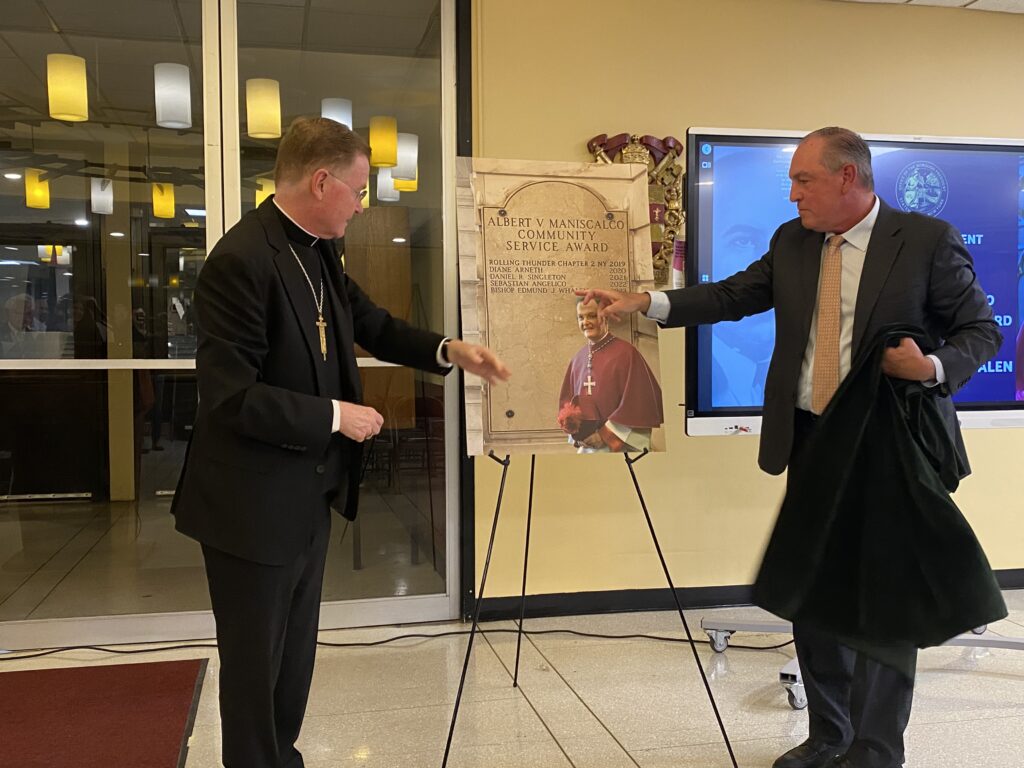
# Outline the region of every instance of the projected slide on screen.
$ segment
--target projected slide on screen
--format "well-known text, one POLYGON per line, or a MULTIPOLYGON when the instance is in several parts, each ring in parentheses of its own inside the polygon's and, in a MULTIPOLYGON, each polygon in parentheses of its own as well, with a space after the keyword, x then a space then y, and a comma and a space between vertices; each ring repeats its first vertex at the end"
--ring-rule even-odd
MULTIPOLYGON (((892 138, 870 139, 877 195, 894 208, 942 218, 958 228, 975 261, 976 271, 1004 335, 1004 343, 997 357, 985 365, 955 397, 959 408, 1024 408, 1024 278, 1024 145, 922 142, 892 138)), ((788 168, 799 137, 704 134, 690 134, 688 194, 688 283, 716 281, 740 271, 767 251, 770 239, 780 224, 796 216, 795 206, 789 200, 788 168)), ((696 329, 695 360, 688 359, 688 409, 695 415, 748 414, 759 412, 768 365, 774 344, 774 318, 770 313, 696 329)))

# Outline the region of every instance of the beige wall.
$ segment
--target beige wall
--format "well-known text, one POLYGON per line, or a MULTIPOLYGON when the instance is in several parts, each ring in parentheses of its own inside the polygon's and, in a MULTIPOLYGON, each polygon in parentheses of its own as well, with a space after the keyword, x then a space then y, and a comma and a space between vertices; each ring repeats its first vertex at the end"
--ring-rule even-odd
MULTIPOLYGON (((867 133, 1024 137, 1024 16, 951 9, 809 0, 634 0, 627 4, 605 0, 477 0, 474 4, 474 151, 479 157, 586 160, 585 141, 598 133, 632 132, 683 138, 688 125, 796 129, 839 123, 867 133)), ((756 469, 756 437, 688 438, 682 434, 683 331, 662 332, 662 365, 669 452, 646 457, 635 466, 677 586, 750 584, 783 491, 783 482, 756 469)), ((664 582, 622 457, 538 457, 529 592, 544 593, 660 587, 664 582)), ((975 470, 956 497, 997 568, 1024 568, 1024 507, 1019 480, 1024 430, 971 431, 965 436, 975 470)), ((519 594, 530 457, 513 457, 487 592, 491 596, 519 594)), ((477 575, 483 564, 501 468, 490 459, 476 459, 477 575)))

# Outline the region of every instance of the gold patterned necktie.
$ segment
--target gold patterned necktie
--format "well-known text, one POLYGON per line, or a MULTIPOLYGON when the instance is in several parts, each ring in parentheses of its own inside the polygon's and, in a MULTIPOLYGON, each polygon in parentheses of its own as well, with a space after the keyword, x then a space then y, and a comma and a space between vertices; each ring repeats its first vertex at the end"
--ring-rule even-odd
POLYGON ((842 265, 841 246, 845 241, 841 235, 834 235, 829 240, 822 266, 818 300, 818 311, 812 380, 811 411, 816 414, 821 414, 833 396, 839 385, 839 355, 842 265))

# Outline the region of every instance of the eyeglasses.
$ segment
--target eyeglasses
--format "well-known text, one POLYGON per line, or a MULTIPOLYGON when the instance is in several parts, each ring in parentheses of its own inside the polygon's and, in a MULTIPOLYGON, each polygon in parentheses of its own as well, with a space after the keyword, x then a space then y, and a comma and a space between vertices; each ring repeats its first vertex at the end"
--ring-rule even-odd
POLYGON ((356 189, 342 179, 336 176, 328 170, 324 171, 331 177, 343 184, 351 190, 356 197, 357 201, 361 202, 368 196, 368 188, 356 189))

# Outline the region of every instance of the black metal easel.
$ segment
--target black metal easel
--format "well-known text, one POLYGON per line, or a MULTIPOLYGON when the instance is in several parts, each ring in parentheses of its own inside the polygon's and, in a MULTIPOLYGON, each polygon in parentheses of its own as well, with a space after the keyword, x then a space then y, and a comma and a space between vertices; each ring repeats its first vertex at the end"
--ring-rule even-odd
MULTIPOLYGON (((739 767, 729 738, 705 673, 691 632, 667 565, 633 466, 638 461, 647 455, 649 451, 645 450, 633 459, 626 453, 624 458, 645 517, 656 550, 698 669, 731 761, 733 768, 739 767)), ((510 456, 506 454, 504 459, 498 459, 492 452, 488 455, 503 467, 501 479, 479 591, 474 608, 471 631, 451 721, 442 764, 442 768, 447 768, 450 751, 474 640, 478 627, 480 614, 510 460, 510 456)), ((516 655, 513 687, 518 687, 518 678, 521 644, 525 611, 527 575, 531 527, 536 455, 531 455, 529 495, 520 612, 517 635, 516 655)))

